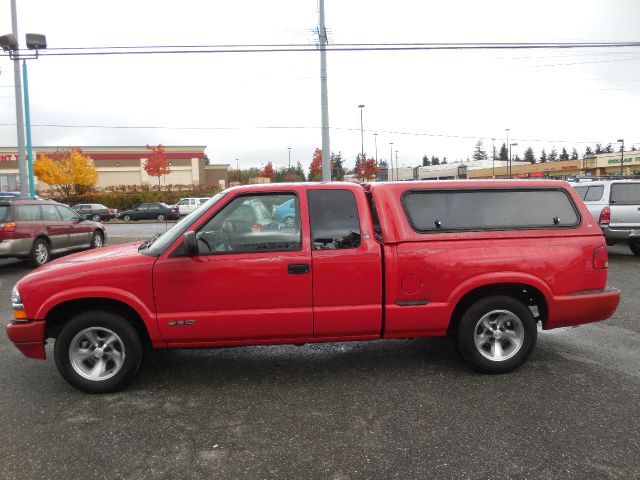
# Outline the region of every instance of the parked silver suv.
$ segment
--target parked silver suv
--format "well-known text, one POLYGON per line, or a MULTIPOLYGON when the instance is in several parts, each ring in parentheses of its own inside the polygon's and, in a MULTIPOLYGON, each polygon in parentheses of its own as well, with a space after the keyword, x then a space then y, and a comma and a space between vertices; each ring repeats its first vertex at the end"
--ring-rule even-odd
POLYGON ((630 180, 621 179, 617 180, 598 180, 573 184, 574 189, 579 193, 590 212, 603 231, 608 245, 613 245, 617 243, 628 243, 631 250, 636 256, 640 256, 640 180, 630 180))

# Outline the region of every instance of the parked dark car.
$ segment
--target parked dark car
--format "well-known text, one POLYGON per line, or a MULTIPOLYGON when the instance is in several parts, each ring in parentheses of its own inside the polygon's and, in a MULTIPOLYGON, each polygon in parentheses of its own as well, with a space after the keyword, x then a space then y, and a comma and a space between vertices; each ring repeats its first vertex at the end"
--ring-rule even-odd
POLYGON ((75 212, 67 206, 48 200, 25 199, 23 200, 0 200, 0 258, 13 257, 29 259, 32 266, 39 266, 48 262, 53 254, 76 250, 103 247, 106 238, 104 228, 101 224, 91 221, 85 221, 75 212))
POLYGON ((80 204, 70 207, 79 214, 83 218, 91 218, 92 220, 97 222, 102 221, 108 221, 115 218, 117 213, 117 209, 111 209, 101 204, 80 204))
POLYGON ((117 218, 126 221, 147 220, 156 219, 160 221, 175 219, 180 217, 177 207, 172 207, 160 202, 154 202, 152 203, 143 203, 132 209, 123 211, 117 214, 117 218))

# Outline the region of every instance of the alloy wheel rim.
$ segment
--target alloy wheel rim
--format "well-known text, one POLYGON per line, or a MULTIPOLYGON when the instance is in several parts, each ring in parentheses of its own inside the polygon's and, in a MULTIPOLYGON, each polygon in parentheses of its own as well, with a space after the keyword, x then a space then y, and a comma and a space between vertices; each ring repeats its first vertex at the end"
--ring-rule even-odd
POLYGON ((103 244, 103 240, 101 235, 100 234, 96 234, 94 240, 94 246, 97 248, 101 248, 103 244))
POLYGON ((113 377, 123 368, 125 357, 125 349, 121 338, 111 330, 100 327, 91 327, 81 331, 75 335, 70 344, 68 353, 71 366, 77 374, 88 380, 95 381, 103 381, 113 377))
POLYGON ((39 243, 36 247, 35 251, 36 257, 36 262, 41 265, 45 263, 47 263, 46 262, 48 258, 48 251, 46 245, 43 243, 39 243))
POLYGON ((512 312, 507 310, 494 310, 485 314, 476 324, 474 332, 474 343, 479 353, 485 358, 491 361, 498 362, 506 361, 516 355, 522 347, 525 337, 524 326, 519 317, 512 312))

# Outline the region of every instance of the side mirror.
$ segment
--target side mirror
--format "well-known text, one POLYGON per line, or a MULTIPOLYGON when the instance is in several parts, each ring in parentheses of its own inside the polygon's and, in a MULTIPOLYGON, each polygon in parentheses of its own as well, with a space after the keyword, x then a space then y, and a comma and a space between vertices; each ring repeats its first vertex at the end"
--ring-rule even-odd
POLYGON ((183 238, 186 249, 188 256, 197 256, 199 253, 197 243, 196 235, 194 231, 188 231, 183 234, 183 238))

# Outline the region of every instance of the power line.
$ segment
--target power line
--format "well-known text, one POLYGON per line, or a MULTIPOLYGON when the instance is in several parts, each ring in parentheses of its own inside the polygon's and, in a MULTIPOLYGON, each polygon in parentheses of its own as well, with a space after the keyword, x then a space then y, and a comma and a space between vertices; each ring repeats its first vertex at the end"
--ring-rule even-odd
MULTIPOLYGON (((245 53, 275 53, 316 52, 319 47, 315 44, 275 44, 241 45, 196 45, 176 46, 90 47, 70 47, 50 48, 39 52, 39 56, 84 56, 129 55, 180 54, 245 53)), ((640 47, 640 42, 542 42, 538 43, 429 43, 331 44, 326 46, 326 51, 339 52, 372 51, 409 51, 432 50, 510 50, 533 49, 567 49, 640 47)))
MULTIPOLYGON (((165 126, 147 126, 103 125, 77 125, 55 124, 32 124, 32 127, 51 128, 92 128, 126 130, 142 129, 149 130, 173 130, 196 131, 205 131, 212 130, 217 131, 264 130, 317 130, 322 127, 317 126, 261 126, 239 127, 235 126, 221 127, 208 126, 196 127, 187 126, 183 127, 165 126)), ((461 135, 419 132, 390 131, 382 130, 369 130, 365 129, 364 132, 392 135, 419 136, 443 138, 476 140, 480 139, 489 141, 490 137, 486 137, 474 135, 461 135)), ((514 141, 537 143, 582 144, 591 144, 602 143, 602 140, 591 140, 589 141, 579 140, 547 139, 515 138, 514 141)), ((360 132, 360 128, 329 127, 333 130, 353 132, 360 132)), ((0 123, 0 126, 8 126, 15 127, 15 123, 0 123)), ((640 143, 640 141, 630 141, 630 143, 640 143)))

